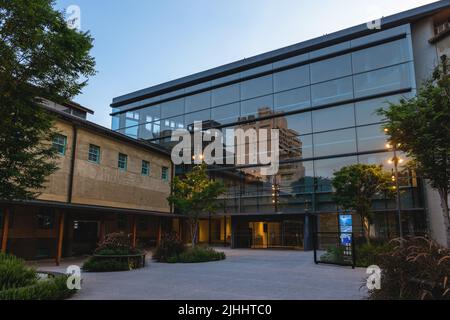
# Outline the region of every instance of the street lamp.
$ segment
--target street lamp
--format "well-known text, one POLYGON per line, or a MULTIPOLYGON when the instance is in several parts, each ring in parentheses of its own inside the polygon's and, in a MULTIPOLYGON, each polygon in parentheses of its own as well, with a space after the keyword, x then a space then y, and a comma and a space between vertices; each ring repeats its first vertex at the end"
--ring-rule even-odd
POLYGON ((403 239, 402 217, 401 208, 401 203, 399 186, 398 177, 398 164, 402 164, 404 160, 397 156, 397 147, 401 146, 398 144, 394 143, 393 145, 389 144, 386 145, 386 148, 394 150, 393 151, 393 158, 389 159, 388 162, 390 164, 394 164, 394 174, 392 177, 392 179, 395 183, 396 196, 397 210, 399 225, 399 234, 401 239, 403 239))

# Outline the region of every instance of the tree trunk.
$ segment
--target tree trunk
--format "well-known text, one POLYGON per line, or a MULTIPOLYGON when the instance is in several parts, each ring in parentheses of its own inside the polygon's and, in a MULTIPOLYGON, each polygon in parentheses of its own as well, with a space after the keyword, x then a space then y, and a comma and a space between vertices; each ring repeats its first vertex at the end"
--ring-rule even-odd
POLYGON ((360 213, 361 225, 363 233, 364 233, 364 237, 366 241, 367 244, 370 244, 370 240, 369 233, 366 226, 367 220, 367 219, 363 213, 361 211, 360 213))
POLYGON ((198 225, 198 220, 194 219, 190 221, 191 228, 191 239, 192 247, 195 247, 197 243, 198 225))
POLYGON ((448 190, 442 189, 438 189, 439 195, 440 195, 441 205, 444 222, 445 231, 446 233, 447 247, 450 248, 450 220, 448 202, 448 190))

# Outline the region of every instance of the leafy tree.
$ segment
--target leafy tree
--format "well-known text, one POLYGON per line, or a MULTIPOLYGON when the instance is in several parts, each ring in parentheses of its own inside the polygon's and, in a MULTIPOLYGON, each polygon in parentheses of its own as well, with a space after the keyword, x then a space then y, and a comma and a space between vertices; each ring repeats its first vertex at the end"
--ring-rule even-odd
POLYGON ((87 77, 94 74, 94 60, 89 54, 93 40, 89 35, 69 28, 62 13, 53 9, 54 1, 48 0, 36 0, 32 1, 20 0, 0 0, 0 199, 23 199, 36 197, 46 180, 46 177, 57 169, 54 161, 55 153, 51 145, 53 134, 53 119, 40 105, 43 98, 61 103, 80 93, 87 82, 87 77))
POLYGON ((442 56, 440 64, 435 69, 431 77, 425 81, 418 91, 417 96, 407 100, 403 99, 397 104, 391 104, 387 110, 378 110, 379 114, 384 116, 388 121, 385 126, 391 144, 396 145, 412 159, 420 175, 429 181, 430 185, 438 191, 441 201, 441 205, 447 236, 447 245, 450 246, 450 222, 448 202, 448 198, 450 187, 450 76, 449 61, 446 56, 442 56))
POLYGON ((388 172, 384 171, 381 165, 354 164, 342 168, 333 174, 332 185, 335 190, 333 197, 334 201, 345 210, 355 210, 361 218, 362 227, 364 231, 367 242, 370 243, 370 226, 372 218, 372 199, 376 194, 388 192, 390 195, 392 188, 390 188, 392 183, 391 176, 388 172))
POLYGON ((225 192, 225 187, 221 182, 212 180, 208 177, 206 170, 206 164, 201 164, 193 167, 191 171, 186 174, 183 178, 175 177, 172 183, 172 190, 171 194, 168 198, 169 203, 173 204, 177 208, 180 213, 186 215, 189 221, 192 243, 194 247, 197 243, 198 239, 197 239, 199 219, 202 214, 209 213, 213 213, 218 209, 220 205, 217 200, 218 196, 225 192))

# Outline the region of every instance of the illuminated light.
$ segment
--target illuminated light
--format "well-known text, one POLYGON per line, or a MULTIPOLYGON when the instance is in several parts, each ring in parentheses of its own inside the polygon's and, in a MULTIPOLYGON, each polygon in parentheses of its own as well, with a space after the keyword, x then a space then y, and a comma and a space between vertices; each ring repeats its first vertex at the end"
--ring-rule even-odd
POLYGON ((388 161, 389 164, 392 164, 393 162, 392 158, 391 160, 390 158, 388 161))
POLYGON ((273 193, 272 196, 275 196, 275 193, 273 193))
POLYGON ((400 158, 398 161, 399 163, 403 163, 404 160, 400 158))
POLYGON ((395 190, 396 188, 396 186, 391 187, 395 190))
POLYGON ((384 146, 389 149, 393 147, 388 143, 384 146))
POLYGON ((388 128, 384 128, 384 132, 389 132, 388 128))
POLYGON ((273 203, 275 203, 275 200, 272 200, 273 203))

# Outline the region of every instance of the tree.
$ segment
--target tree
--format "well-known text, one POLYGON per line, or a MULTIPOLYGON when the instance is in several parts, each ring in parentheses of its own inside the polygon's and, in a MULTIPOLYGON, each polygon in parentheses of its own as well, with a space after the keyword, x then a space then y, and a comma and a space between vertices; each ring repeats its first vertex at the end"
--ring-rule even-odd
POLYGON ((172 189, 171 195, 168 197, 168 201, 177 208, 180 213, 187 216, 190 226, 192 245, 195 246, 198 240, 197 238, 199 219, 202 214, 209 213, 214 213, 220 206, 216 198, 225 191, 224 185, 218 181, 210 180, 206 171, 206 164, 201 164, 193 167, 191 171, 186 174, 183 178, 175 177, 171 185, 172 189))
POLYGON ((374 196, 380 193, 391 192, 391 176, 388 172, 384 171, 381 165, 354 164, 342 168, 333 174, 332 185, 335 190, 333 198, 337 205, 346 210, 355 210, 360 217, 365 236, 367 242, 370 243, 370 226, 372 218, 372 200, 374 196))
POLYGON ((47 176, 57 169, 54 161, 55 153, 50 143, 55 133, 53 128, 53 118, 40 105, 43 98, 62 103, 79 94, 87 82, 88 77, 95 74, 93 58, 89 54, 93 40, 88 33, 79 32, 68 27, 63 14, 53 9, 54 1, 48 0, 27 1, 23 0, 0 0, 0 198, 8 200, 34 198, 39 194, 38 190, 44 185, 47 176))
POLYGON ((391 104, 387 110, 378 110, 379 114, 385 117, 387 121, 384 127, 388 134, 390 143, 398 146, 398 149, 404 151, 413 161, 419 174, 429 181, 430 185, 438 191, 440 198, 443 217, 447 235, 447 245, 450 246, 450 221, 448 203, 448 198, 450 187, 450 76, 449 61, 446 56, 442 56, 440 64, 435 69, 431 77, 425 81, 418 91, 417 96, 408 100, 404 99, 396 104, 391 104))

